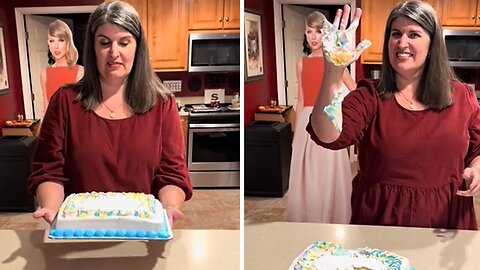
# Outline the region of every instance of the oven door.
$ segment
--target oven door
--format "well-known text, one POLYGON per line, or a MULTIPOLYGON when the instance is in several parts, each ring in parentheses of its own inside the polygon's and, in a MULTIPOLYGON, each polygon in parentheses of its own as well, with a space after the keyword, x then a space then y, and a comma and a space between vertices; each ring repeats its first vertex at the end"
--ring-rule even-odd
POLYGON ((190 171, 240 171, 240 123, 206 123, 204 124, 196 123, 189 125, 188 146, 188 167, 190 171))

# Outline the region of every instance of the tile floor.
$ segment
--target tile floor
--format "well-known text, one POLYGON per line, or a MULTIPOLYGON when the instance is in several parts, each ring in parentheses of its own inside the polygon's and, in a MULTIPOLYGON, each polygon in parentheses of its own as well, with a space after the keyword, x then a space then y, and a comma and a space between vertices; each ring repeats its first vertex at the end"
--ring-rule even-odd
MULTIPOLYGON (((227 229, 238 230, 240 227, 240 189, 194 189, 194 195, 191 200, 185 203, 183 210, 186 218, 174 224, 176 229, 227 229)), ((0 229, 45 229, 49 226, 42 220, 37 220, 32 217, 31 213, 8 213, 4 212, 0 214, 0 229)))
POLYGON ((265 222, 276 221, 286 221, 286 206, 288 198, 288 193, 282 198, 266 197, 262 197, 244 196, 244 219, 245 223, 265 222))

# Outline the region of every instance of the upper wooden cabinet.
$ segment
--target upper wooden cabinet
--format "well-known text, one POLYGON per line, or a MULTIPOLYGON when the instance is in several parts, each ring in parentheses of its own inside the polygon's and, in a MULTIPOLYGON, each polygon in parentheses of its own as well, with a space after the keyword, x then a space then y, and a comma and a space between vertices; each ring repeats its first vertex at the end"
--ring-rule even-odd
MULTIPOLYGON (((142 25, 144 28, 145 32, 147 32, 147 12, 148 0, 122 0, 132 5, 137 11, 139 15, 142 25)), ((106 0, 109 1, 111 0, 106 0)))
POLYGON ((147 35, 151 60, 153 67, 157 70, 187 70, 187 57, 188 41, 187 18, 187 4, 186 0, 150 0, 148 10, 148 30, 147 35))
POLYGON ((188 24, 190 30, 211 30, 234 29, 240 29, 240 0, 189 0, 188 7, 188 24))
POLYGON ((396 4, 397 0, 385 0, 381 1, 371 0, 362 1, 362 16, 360 21, 361 29, 361 40, 367 39, 371 41, 372 45, 362 53, 361 57, 361 63, 378 63, 382 61, 383 40, 386 23, 387 18, 392 8, 396 4))
POLYGON ((480 27, 480 0, 444 0, 443 4, 442 23, 444 26, 463 27, 480 27))
MULTIPOLYGON (((362 16, 360 23, 361 27, 361 40, 367 39, 371 41, 372 45, 362 53, 361 57, 361 63, 370 64, 378 64, 382 62, 382 54, 386 22, 389 15, 392 9, 398 2, 402 2, 402 0, 365 0, 361 2, 362 16)), ((439 0, 427 0, 426 2, 433 6, 440 18, 442 7, 439 0)))
POLYGON ((153 67, 156 71, 183 71, 187 70, 188 28, 187 30, 187 0, 124 0, 136 8, 140 16, 146 34, 151 63, 153 67))

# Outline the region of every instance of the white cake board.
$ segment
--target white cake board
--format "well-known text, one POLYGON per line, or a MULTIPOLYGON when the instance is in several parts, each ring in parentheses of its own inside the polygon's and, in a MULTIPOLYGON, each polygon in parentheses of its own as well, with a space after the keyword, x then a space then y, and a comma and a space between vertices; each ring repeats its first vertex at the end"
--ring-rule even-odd
POLYGON ((44 243, 74 243, 83 242, 81 243, 88 242, 119 242, 132 241, 137 242, 160 241, 167 241, 173 239, 173 232, 171 227, 168 221, 168 217, 165 209, 163 210, 165 225, 167 228, 168 233, 171 237, 168 239, 142 239, 130 238, 132 239, 122 238, 122 239, 111 237, 100 238, 96 237, 89 238, 83 237, 85 238, 51 238, 49 235, 51 228, 55 227, 56 218, 52 226, 52 227, 45 230, 44 239, 44 243))

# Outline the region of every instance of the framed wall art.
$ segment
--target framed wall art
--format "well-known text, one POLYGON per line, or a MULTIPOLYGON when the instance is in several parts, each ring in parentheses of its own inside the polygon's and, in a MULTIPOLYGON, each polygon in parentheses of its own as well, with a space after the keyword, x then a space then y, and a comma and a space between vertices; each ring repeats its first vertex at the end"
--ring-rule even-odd
POLYGON ((244 26, 245 54, 245 81, 247 82, 262 79, 264 73, 263 58, 263 49, 261 27, 261 15, 258 13, 251 10, 245 10, 244 15, 244 26))
POLYGON ((9 89, 9 84, 7 68, 6 59, 5 37, 4 31, 4 27, 0 25, 0 95, 2 95, 8 93, 9 89))

